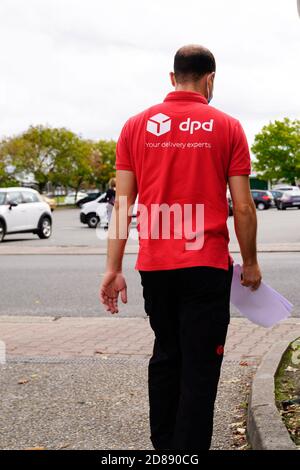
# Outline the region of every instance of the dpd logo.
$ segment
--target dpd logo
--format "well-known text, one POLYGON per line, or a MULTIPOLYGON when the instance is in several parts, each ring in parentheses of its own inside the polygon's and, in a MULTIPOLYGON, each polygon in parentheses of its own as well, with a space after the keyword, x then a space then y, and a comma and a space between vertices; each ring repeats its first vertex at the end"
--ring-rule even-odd
POLYGON ((171 127, 171 119, 167 116, 165 114, 159 113, 149 119, 147 123, 147 131, 157 136, 160 136, 170 131, 171 127))

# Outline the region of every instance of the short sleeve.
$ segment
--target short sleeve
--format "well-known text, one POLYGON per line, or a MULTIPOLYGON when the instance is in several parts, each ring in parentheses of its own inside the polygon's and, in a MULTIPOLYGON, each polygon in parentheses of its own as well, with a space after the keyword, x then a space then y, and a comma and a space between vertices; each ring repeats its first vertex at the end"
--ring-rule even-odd
POLYGON ((250 175, 251 171, 251 161, 249 149, 246 136, 244 131, 239 121, 237 121, 234 127, 232 139, 231 151, 231 155, 228 172, 228 176, 250 175))
POLYGON ((131 161, 130 152, 128 142, 129 142, 128 127, 128 121, 127 121, 124 126, 117 142, 116 153, 116 170, 129 170, 133 171, 133 169, 131 161))

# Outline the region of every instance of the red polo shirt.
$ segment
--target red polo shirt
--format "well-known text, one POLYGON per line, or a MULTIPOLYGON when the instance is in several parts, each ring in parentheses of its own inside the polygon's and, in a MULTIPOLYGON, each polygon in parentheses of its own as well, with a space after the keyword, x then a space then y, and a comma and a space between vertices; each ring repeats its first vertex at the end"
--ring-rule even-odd
POLYGON ((162 103, 154 106, 131 118, 125 123, 117 144, 116 169, 135 172, 138 188, 139 202, 145 209, 139 223, 139 241, 140 247, 135 269, 144 270, 162 270, 198 266, 210 266, 228 270, 229 258, 228 246, 229 238, 227 226, 228 208, 226 193, 228 176, 250 175, 250 158, 248 144, 243 130, 238 120, 208 105, 207 101, 201 94, 187 91, 175 91, 168 94, 162 103), (152 212, 152 207, 161 207, 162 203, 183 211, 187 205, 192 206, 191 227, 197 230, 196 205, 202 204, 204 208, 204 243, 197 249, 188 249, 186 244, 191 241, 183 228, 180 237, 175 226, 175 217, 170 210, 170 237, 162 236, 161 226, 153 237, 153 219, 160 220, 159 212, 152 212), (148 224, 142 226, 146 212, 148 217, 148 224))

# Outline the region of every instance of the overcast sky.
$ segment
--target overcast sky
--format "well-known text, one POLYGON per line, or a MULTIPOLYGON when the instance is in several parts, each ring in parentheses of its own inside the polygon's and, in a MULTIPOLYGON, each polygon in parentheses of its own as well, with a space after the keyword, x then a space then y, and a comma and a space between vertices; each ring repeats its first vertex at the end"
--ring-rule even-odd
POLYGON ((30 125, 44 124, 67 127, 85 137, 96 139, 103 138, 117 138, 124 120, 151 105, 160 102, 171 89, 168 73, 172 68, 174 52, 184 44, 197 43, 207 46, 215 55, 217 63, 214 98, 211 104, 238 118, 244 126, 250 144, 262 125, 276 118, 299 117, 300 90, 299 57, 300 20, 297 13, 296 0, 107 0, 0 0, 0 95, 1 123, 0 137, 7 136, 23 131, 30 125))

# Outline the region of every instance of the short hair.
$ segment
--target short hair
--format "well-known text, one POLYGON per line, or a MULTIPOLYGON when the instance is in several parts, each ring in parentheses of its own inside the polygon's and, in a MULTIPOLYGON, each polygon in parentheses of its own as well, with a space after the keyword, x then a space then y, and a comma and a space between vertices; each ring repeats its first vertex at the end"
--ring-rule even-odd
POLYGON ((109 184, 109 188, 111 188, 111 189, 116 187, 116 180, 113 176, 109 181, 108 186, 109 184))
POLYGON ((215 72, 216 66, 215 59, 213 55, 209 50, 202 46, 198 45, 188 45, 180 48, 176 53, 174 59, 174 68, 175 78, 178 83, 190 82, 191 81, 196 81, 202 78, 205 74, 215 72))

